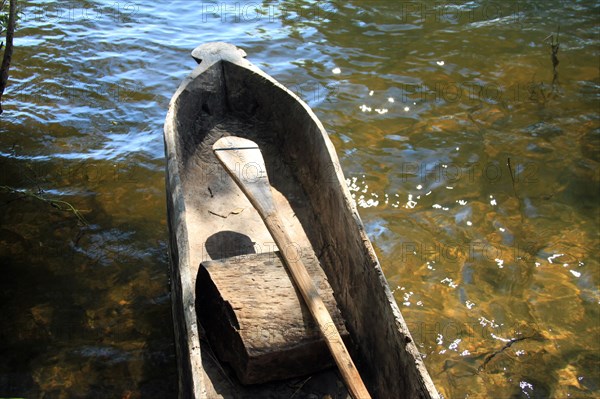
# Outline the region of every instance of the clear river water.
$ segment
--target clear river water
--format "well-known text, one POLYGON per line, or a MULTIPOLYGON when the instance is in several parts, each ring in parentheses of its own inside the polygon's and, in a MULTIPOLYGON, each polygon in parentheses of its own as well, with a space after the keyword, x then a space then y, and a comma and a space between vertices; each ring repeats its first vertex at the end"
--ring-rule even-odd
POLYGON ((0 122, 0 397, 53 398, 168 398, 176 396, 177 382, 170 305, 162 127, 171 95, 195 64, 189 52, 204 41, 229 41, 244 49, 251 61, 302 97, 322 120, 338 152, 349 185, 394 294, 438 390, 447 398, 590 398, 600 396, 600 211, 600 3, 596 1, 291 1, 36 1, 21 1, 14 56, 0 122))

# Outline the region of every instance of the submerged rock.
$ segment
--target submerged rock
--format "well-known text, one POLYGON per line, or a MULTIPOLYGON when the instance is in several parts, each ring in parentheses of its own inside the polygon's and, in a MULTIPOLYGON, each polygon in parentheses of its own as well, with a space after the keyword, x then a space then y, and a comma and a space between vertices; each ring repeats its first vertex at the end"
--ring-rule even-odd
POLYGON ((553 124, 548 123, 543 121, 530 125, 523 129, 524 132, 534 137, 538 137, 546 139, 549 139, 563 134, 563 130, 559 127, 553 124))
POLYGON ((592 130, 588 131, 583 137, 581 141, 581 151, 583 156, 596 162, 600 162, 600 129, 597 129, 592 130))

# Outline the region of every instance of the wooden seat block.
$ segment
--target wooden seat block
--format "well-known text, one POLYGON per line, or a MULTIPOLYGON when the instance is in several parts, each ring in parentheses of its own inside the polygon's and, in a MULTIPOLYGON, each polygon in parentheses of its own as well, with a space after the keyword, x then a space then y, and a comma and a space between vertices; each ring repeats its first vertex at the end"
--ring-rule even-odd
MULTIPOLYGON (((329 351, 299 292, 295 288, 278 252, 244 255, 225 259, 203 262, 200 266, 197 281, 197 307, 198 316, 213 349, 221 361, 229 362, 242 384, 253 384, 306 375, 330 366, 334 364, 329 351)), ((300 251, 302 259, 338 329, 344 341, 348 341, 348 333, 326 277, 311 249, 300 251)))

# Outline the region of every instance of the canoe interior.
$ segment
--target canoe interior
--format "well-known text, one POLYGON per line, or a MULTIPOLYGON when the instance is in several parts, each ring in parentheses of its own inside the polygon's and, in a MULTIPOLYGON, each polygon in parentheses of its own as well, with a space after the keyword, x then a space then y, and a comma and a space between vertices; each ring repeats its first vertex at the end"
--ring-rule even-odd
MULTIPOLYGON (((298 248, 312 248, 319 259, 332 287, 353 341, 349 349, 373 398, 414 397, 435 397, 435 391, 391 294, 357 213, 351 201, 330 142, 312 112, 294 96, 263 73, 229 61, 218 61, 189 82, 174 100, 171 126, 174 150, 169 161, 168 198, 174 291, 174 312, 179 351, 193 353, 194 345, 186 336, 191 330, 183 309, 190 305, 190 286, 194 288, 199 262, 251 253, 270 252, 276 248, 260 217, 217 161, 211 150, 212 144, 222 136, 235 135, 255 141, 261 148, 277 204, 298 248), (310 242, 305 242, 303 231, 310 242)), ((288 398, 298 389, 298 380, 277 382, 253 387, 243 387, 216 362, 204 340, 200 339, 201 365, 192 360, 180 366, 180 390, 189 391, 185 381, 199 378, 201 397, 288 398)), ((347 398, 334 369, 311 377, 295 397, 302 397, 308 393, 329 394, 334 398, 347 398)), ((253 174, 253 165, 240 165, 240 173, 253 174)), ((187 353, 178 353, 181 360, 187 353)))

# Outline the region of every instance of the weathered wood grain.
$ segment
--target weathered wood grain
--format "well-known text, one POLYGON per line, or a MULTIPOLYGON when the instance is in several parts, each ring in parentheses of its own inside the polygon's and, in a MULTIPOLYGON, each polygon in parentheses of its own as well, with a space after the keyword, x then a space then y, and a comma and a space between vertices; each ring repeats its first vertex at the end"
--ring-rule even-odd
POLYGON ((350 392, 355 399, 371 399, 370 395, 337 329, 333 320, 309 274, 302 258, 293 253, 293 242, 281 220, 275 204, 264 161, 260 149, 257 144, 250 140, 235 136, 220 138, 213 146, 213 150, 218 159, 258 212, 275 242, 281 250, 281 255, 294 284, 300 293, 306 305, 317 324, 319 329, 350 392), (240 165, 250 165, 257 172, 249 176, 245 176, 237 170, 240 165))
MULTIPOLYGON (((198 309, 199 318, 204 327, 212 347, 221 360, 230 363, 240 381, 246 385, 306 375, 332 365, 332 359, 318 328, 286 271, 279 253, 269 253, 245 255, 219 260, 202 262, 197 281, 197 301, 202 304, 198 309)), ((334 320, 336 328, 340 330, 344 339, 349 338, 340 312, 336 305, 331 288, 316 258, 305 248, 301 255, 310 275, 334 320)))
MULTIPOLYGON (((165 148, 167 163, 167 196, 172 276, 173 315, 175 324, 180 375, 180 398, 289 398, 296 391, 288 381, 241 387, 227 379, 212 360, 200 335, 195 312, 204 305, 194 301, 196 278, 200 262, 218 257, 218 248, 231 248, 230 237, 237 237, 250 244, 235 248, 237 255, 276 249, 273 240, 258 214, 229 176, 223 171, 210 148, 221 137, 234 135, 250 139, 261 147, 282 219, 295 242, 302 242, 300 231, 308 235, 308 245, 315 251, 328 278, 352 339, 358 345, 349 349, 373 398, 435 398, 439 397, 387 283, 349 192, 334 148, 322 124, 306 104, 289 90, 244 58, 244 53, 231 44, 209 43, 194 50, 194 58, 202 61, 182 83, 172 98, 165 123, 165 148)), ((325 381, 315 374, 310 381, 325 381)))

